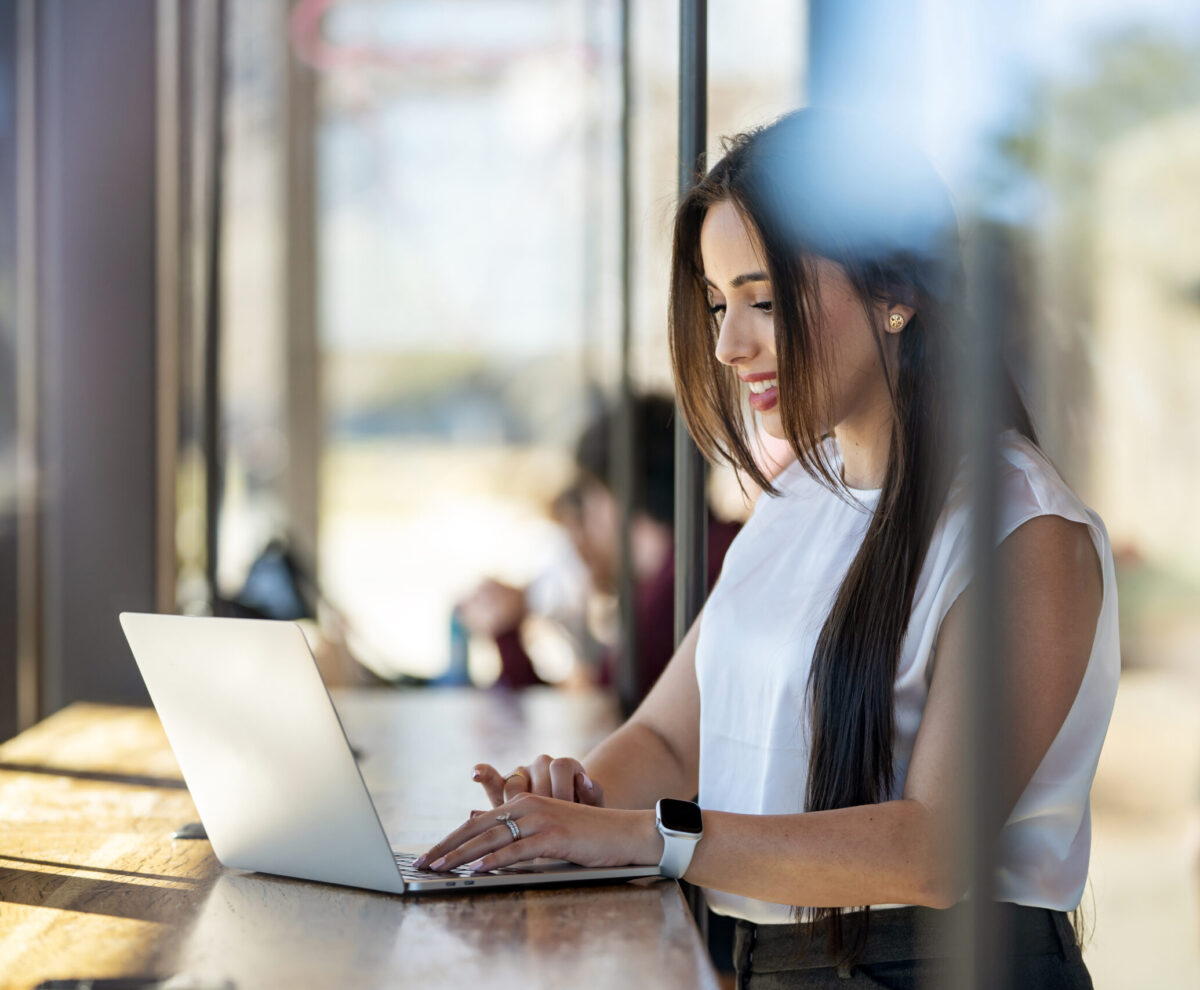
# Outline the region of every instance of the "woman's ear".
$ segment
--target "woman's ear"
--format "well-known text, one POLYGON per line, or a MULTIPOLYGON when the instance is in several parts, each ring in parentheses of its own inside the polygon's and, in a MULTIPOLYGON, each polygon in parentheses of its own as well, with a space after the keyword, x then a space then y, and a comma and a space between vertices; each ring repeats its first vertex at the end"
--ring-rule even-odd
POLYGON ((891 302, 878 304, 878 313, 885 331, 895 334, 900 332, 911 322, 916 310, 911 306, 898 302, 891 302))

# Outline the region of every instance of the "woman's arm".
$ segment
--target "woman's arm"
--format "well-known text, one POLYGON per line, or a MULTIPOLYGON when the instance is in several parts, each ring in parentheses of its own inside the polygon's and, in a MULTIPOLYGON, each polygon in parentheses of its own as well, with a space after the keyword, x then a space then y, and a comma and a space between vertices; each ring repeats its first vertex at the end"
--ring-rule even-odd
MULTIPOLYGON (((966 603, 961 597, 944 620, 936 649, 930 690, 901 800, 816 813, 768 816, 705 812, 705 830, 686 875, 693 883, 772 902, 824 906, 903 903, 945 907, 957 902, 965 883, 956 865, 966 770, 961 757, 969 723, 964 686, 970 639, 966 603)), ((1005 816, 1027 785, 1065 719, 1086 670, 1102 599, 1102 580, 1087 528, 1058 517, 1039 517, 1024 524, 1004 541, 999 552, 1008 626, 1005 673, 1012 701, 1008 735, 1009 770, 1004 793, 1005 816)), ((663 848, 650 811, 620 811, 588 807, 523 795, 507 805, 526 837, 515 844, 501 832, 468 823, 437 846, 447 869, 483 857, 478 868, 492 869, 535 856, 553 856, 585 863, 658 863, 663 848)), ((646 715, 663 744, 650 779, 665 791, 632 787, 619 793, 631 803, 665 795, 672 784, 683 794, 696 784, 693 737, 659 708, 673 694, 668 686, 646 715)), ((612 739, 593 754, 595 773, 618 773, 624 759, 638 759, 636 735, 612 739)))
POLYGON ((541 754, 507 778, 489 764, 476 765, 474 775, 495 807, 524 792, 613 808, 651 808, 660 797, 692 798, 697 792, 699 745, 699 694, 695 671, 695 653, 700 621, 698 617, 645 700, 625 724, 599 744, 583 761, 541 754))
POLYGON ((568 859, 593 866, 660 862, 662 842, 655 828, 653 809, 654 805, 660 797, 692 798, 697 793, 699 753, 699 693, 695 670, 695 655, 700 623, 699 615, 654 687, 628 721, 592 750, 582 766, 577 760, 540 756, 523 769, 524 775, 505 779, 491 765, 479 764, 474 771, 497 811, 510 811, 526 838, 514 843, 506 827, 492 825, 495 816, 477 814, 417 859, 415 866, 450 870, 503 847, 506 865, 541 856, 568 859), (585 773, 597 786, 590 788, 580 774, 585 773))
POLYGON ((652 808, 661 797, 694 798, 698 788, 700 699, 695 669, 695 655, 700 623, 699 616, 678 647, 667 667, 646 698, 625 724, 596 747, 583 761, 589 775, 604 787, 607 806, 621 808, 652 808))

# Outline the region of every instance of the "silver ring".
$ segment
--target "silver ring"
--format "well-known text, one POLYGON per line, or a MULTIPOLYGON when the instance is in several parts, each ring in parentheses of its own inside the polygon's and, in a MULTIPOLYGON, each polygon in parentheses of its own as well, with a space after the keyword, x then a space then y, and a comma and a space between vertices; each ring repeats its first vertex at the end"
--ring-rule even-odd
POLYGON ((515 841, 521 839, 521 832, 516 821, 512 819, 510 813, 507 812, 499 816, 498 815, 496 820, 505 824, 510 831, 515 841))

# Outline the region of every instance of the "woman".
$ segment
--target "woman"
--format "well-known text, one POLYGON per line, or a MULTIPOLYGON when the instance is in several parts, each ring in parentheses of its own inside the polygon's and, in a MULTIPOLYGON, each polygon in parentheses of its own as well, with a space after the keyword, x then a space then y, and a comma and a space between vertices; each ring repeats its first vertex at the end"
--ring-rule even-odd
MULTIPOLYGON (((706 607, 643 706, 583 761, 543 756, 504 778, 484 764, 475 773, 497 808, 465 823, 428 853, 432 868, 495 868, 538 855, 591 864, 659 863, 705 889, 712 909, 739 918, 735 957, 747 986, 909 986, 946 964, 930 959, 928 925, 964 897, 966 882, 952 855, 961 833, 969 588, 969 505, 951 412, 953 351, 964 330, 953 322, 961 279, 953 212, 930 166, 895 139, 847 115, 808 109, 733 140, 721 162, 683 198, 675 222, 670 347, 680 400, 693 436, 710 456, 727 458, 769 492, 732 546, 706 607), (786 438, 798 459, 771 484, 759 473, 741 409, 744 398, 772 436, 786 438), (697 795, 699 811, 660 804, 661 828, 652 809, 659 800, 697 795)), ((1091 986, 1064 913, 1077 907, 1086 877, 1090 837, 1088 794, 1115 695, 1119 663, 1112 554, 1102 522, 1070 491, 1037 448, 1026 416, 1009 385, 1013 414, 1001 438, 998 551, 1006 623, 1005 674, 1014 714, 1005 727, 1008 777, 994 782, 1006 812, 995 888, 1017 943, 1013 986, 1091 986)))

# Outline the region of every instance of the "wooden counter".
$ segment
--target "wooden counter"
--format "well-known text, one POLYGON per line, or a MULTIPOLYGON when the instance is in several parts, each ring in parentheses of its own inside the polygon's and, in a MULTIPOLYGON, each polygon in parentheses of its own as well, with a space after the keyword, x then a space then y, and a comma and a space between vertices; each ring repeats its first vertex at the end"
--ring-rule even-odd
MULTIPOLYGON (((171 830, 197 816, 157 719, 151 710, 79 704, 66 709, 0 747, 0 987, 27 990, 46 978, 187 974, 187 986, 323 988, 388 987, 459 988, 717 987, 716 979, 676 883, 661 881, 520 892, 395 896, 222 869, 205 841, 171 840, 171 830)), ((487 759, 506 769, 543 751, 579 755, 615 724, 615 712, 604 696, 536 690, 510 696, 463 691, 358 691, 338 694, 337 704, 393 845, 414 847, 440 837, 485 799, 469 775, 474 762, 487 759)))

